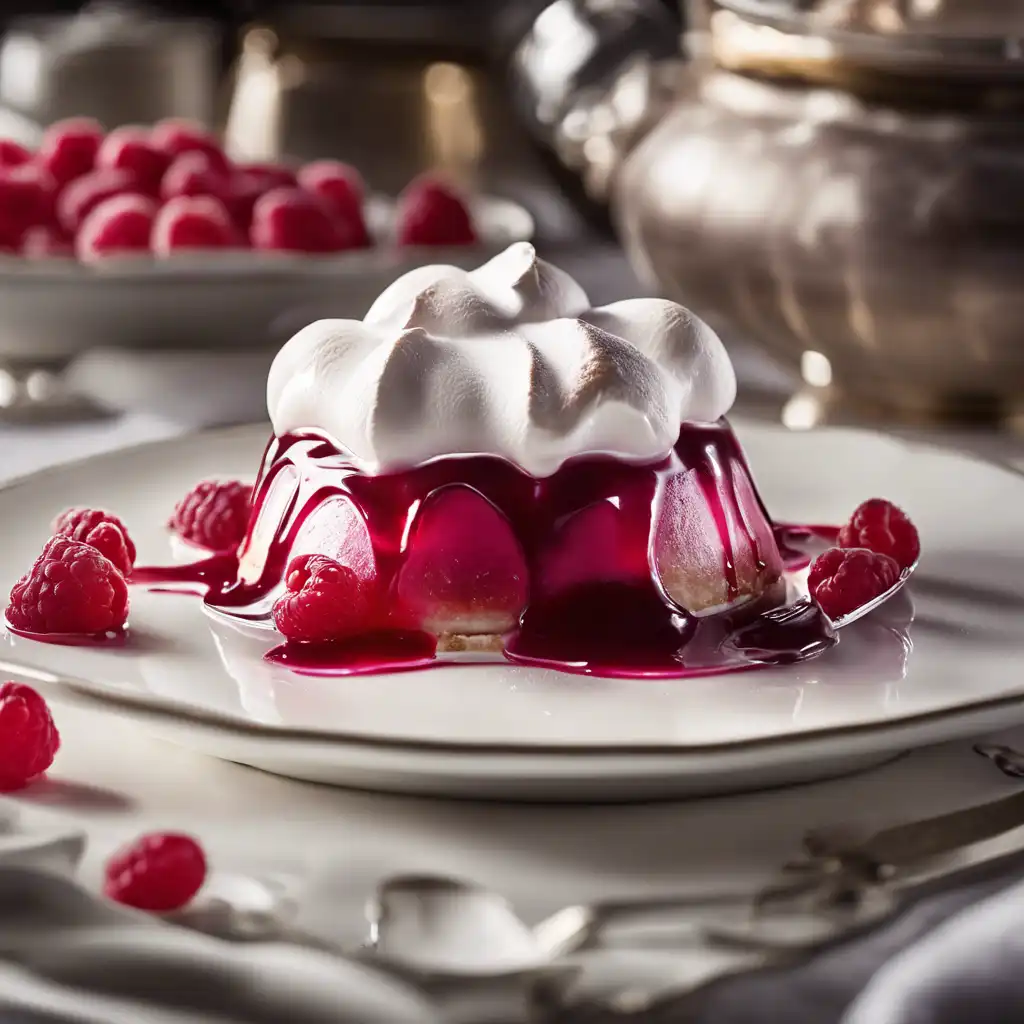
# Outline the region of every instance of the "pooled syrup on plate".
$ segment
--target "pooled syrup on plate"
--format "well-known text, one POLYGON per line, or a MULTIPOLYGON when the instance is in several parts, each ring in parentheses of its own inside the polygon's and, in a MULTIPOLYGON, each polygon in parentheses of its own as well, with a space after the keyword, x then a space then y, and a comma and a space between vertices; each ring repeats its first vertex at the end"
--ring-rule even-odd
POLYGON ((686 427, 670 456, 656 464, 633 465, 608 457, 573 458, 549 478, 536 479, 504 460, 488 456, 439 458, 405 471, 368 474, 329 441, 310 434, 271 439, 254 493, 252 524, 238 555, 216 555, 191 565, 137 568, 132 583, 203 589, 208 606, 243 620, 266 621, 288 564, 294 554, 322 551, 357 567, 361 559, 368 564, 392 617, 388 628, 332 645, 280 644, 267 658, 298 672, 320 674, 374 673, 457 662, 463 657, 435 651, 436 639, 403 611, 401 576, 426 502, 455 484, 472 490, 496 510, 515 538, 529 576, 530 599, 516 626, 505 635, 503 652, 488 656, 575 673, 638 678, 701 676, 769 664, 787 664, 817 656, 838 641, 830 623, 813 602, 803 600, 790 615, 781 596, 732 607, 741 589, 739 573, 759 573, 772 563, 792 572, 801 569, 836 532, 828 527, 775 526, 773 537, 756 525, 769 520, 755 492, 739 443, 725 424, 686 427), (686 475, 695 482, 720 544, 727 612, 700 617, 685 614, 669 600, 653 570, 655 520, 666 498, 666 483, 686 475))
POLYGON ((349 675, 399 671, 429 667, 439 664, 436 655, 437 642, 434 635, 420 631, 399 631, 395 630, 370 633, 341 642, 323 645, 284 643, 272 649, 266 656, 267 660, 304 674, 319 675, 349 675))

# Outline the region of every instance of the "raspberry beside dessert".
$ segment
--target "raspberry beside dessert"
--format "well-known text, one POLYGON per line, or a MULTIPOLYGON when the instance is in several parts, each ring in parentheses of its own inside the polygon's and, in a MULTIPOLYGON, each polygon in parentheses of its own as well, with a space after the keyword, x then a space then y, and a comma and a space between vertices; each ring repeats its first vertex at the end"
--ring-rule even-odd
POLYGON ((56 518, 52 526, 53 534, 91 545, 112 562, 123 575, 128 576, 135 562, 136 548, 125 525, 119 518, 104 510, 82 507, 68 508, 56 518))
POLYGON ((861 504, 854 512, 850 520, 840 531, 838 537, 838 546, 844 548, 866 548, 879 554, 887 555, 894 559, 902 571, 916 562, 920 554, 920 541, 917 529, 903 511, 891 502, 880 498, 873 498, 861 504))
POLYGON ((892 557, 862 548, 832 548, 820 555, 811 565, 808 577, 809 592, 830 619, 835 620, 853 612, 887 591, 899 581, 900 568, 892 557))
POLYGON ((158 913, 165 913, 180 909, 190 902, 203 885, 207 872, 206 857, 199 843, 191 836, 170 832, 145 834, 116 853, 106 864, 104 894, 114 901, 142 910, 158 913))
POLYGON ((126 581, 115 565, 91 545, 57 535, 48 541, 29 572, 13 586, 7 611, 7 620, 14 629, 43 634, 99 634, 121 629, 128 618, 128 593, 126 581))
POLYGON ((10 792, 21 789, 44 773, 51 765, 60 745, 60 737, 46 701, 33 689, 26 685, 9 681, 0 685, 0 792, 10 792))
POLYGON ((168 524, 178 535, 188 542, 215 552, 231 551, 238 547, 245 535, 250 511, 251 485, 237 480, 226 481, 207 480, 199 483, 178 503, 168 524))
POLYGON ((273 605, 273 618, 278 629, 288 640, 296 642, 323 643, 344 639, 365 632, 371 624, 373 611, 367 585, 349 568, 324 555, 305 555, 293 559, 287 569, 285 579, 286 591, 273 605))
POLYGON ((477 235, 466 203, 455 191, 440 181, 424 177, 410 184, 399 199, 398 210, 398 243, 407 246, 449 246, 471 245, 477 243, 477 235))

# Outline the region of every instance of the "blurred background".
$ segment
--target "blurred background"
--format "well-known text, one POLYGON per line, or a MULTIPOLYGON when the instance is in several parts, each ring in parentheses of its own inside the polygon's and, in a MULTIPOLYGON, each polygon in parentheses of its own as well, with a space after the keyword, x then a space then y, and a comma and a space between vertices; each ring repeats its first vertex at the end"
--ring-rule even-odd
POLYGON ((714 324, 731 349, 741 381, 740 410, 804 430, 822 423, 870 423, 894 431, 935 436, 1014 459, 1024 397, 1024 357, 1019 339, 1024 257, 1024 1, 990 0, 353 0, 83 3, 0 3, 0 134, 34 151, 53 122, 88 115, 110 129, 185 117, 216 133, 235 167, 343 160, 362 175, 374 246, 334 258, 279 261, 256 256, 99 263, 8 253, 0 263, 0 411, 21 440, 64 456, 115 442, 262 416, 265 372, 276 348, 292 331, 320 315, 361 316, 383 284, 409 265, 442 260, 474 266, 513 238, 531 237, 543 255, 576 275, 596 303, 642 293, 672 296, 714 324), (402 191, 427 172, 463 196, 477 225, 473 245, 401 246, 402 191))

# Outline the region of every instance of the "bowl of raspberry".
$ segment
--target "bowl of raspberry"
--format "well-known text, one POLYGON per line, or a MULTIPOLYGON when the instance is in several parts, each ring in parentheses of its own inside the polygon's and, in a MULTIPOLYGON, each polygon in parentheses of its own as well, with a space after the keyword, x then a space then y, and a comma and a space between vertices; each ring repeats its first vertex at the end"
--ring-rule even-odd
POLYGON ((296 317, 359 315, 397 271, 432 262, 478 264, 480 257, 533 234, 533 220, 523 207, 498 197, 463 195, 452 184, 428 174, 415 178, 397 198, 372 194, 356 168, 335 159, 300 164, 239 162, 225 153, 218 139, 194 124, 171 119, 152 126, 121 126, 108 131, 90 118, 77 118, 50 125, 34 152, 10 140, 0 140, 0 356, 10 362, 58 362, 96 346, 228 348, 278 344, 288 335, 296 317))

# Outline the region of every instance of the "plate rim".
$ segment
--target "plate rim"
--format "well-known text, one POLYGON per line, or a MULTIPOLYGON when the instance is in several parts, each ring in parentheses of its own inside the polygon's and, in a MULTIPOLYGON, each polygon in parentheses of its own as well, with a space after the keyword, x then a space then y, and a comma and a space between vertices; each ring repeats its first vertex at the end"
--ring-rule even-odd
MULTIPOLYGON (((878 722, 822 727, 801 732, 714 743, 661 744, 590 744, 586 746, 534 743, 527 745, 490 741, 457 741, 399 738, 336 731, 327 732, 255 722, 207 708, 162 699, 148 700, 63 673, 26 664, 6 652, 0 658, 0 670, 73 691, 77 696, 122 710, 232 733, 251 739, 288 743, 336 745, 377 750, 472 756, 585 758, 638 757, 708 757, 759 752, 831 741, 843 737, 881 736, 932 726, 1024 705, 1024 693, 985 698, 953 707, 907 714, 878 722)), ((76 468, 184 444, 201 443, 204 438, 230 438, 270 429, 270 422, 260 421, 185 433, 171 437, 129 445, 49 466, 14 477, 0 485, 0 499, 16 489, 76 468)), ((902 448, 927 450, 944 457, 979 463, 1024 482, 1024 471, 1004 462, 968 454, 928 441, 909 440, 870 428, 841 426, 816 428, 813 433, 865 435, 902 448)), ((791 431, 781 425, 739 415, 736 423, 783 434, 804 433, 791 431)))
POLYGON ((995 697, 965 705, 892 718, 882 722, 813 729, 794 734, 779 735, 728 742, 672 745, 658 744, 590 744, 584 747, 549 744, 520 745, 491 741, 452 741, 386 737, 342 732, 322 732, 262 724, 210 710, 170 702, 148 701, 112 690, 97 689, 93 684, 66 674, 39 669, 6 656, 0 659, 0 671, 74 693, 75 698, 132 715, 229 734, 248 740, 278 744, 356 748, 382 752, 398 752, 465 757, 552 758, 560 760, 611 759, 705 759, 736 755, 742 756, 828 743, 841 738, 858 739, 914 732, 1014 708, 1024 711, 1024 695, 995 697))

